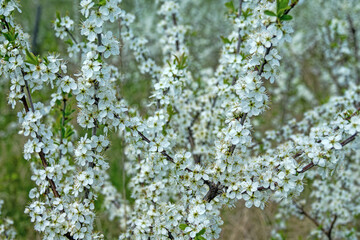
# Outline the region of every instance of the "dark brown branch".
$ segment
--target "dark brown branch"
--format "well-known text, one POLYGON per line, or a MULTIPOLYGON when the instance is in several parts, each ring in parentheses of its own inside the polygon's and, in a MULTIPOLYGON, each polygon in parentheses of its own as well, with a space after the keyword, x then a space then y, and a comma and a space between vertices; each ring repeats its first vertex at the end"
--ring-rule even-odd
POLYGON ((211 202, 215 197, 222 193, 223 193, 222 188, 219 181, 217 184, 216 184, 207 180, 205 180, 204 182, 207 186, 208 184, 209 189, 207 193, 204 197, 203 200, 207 202, 211 202))
POLYGON ((335 223, 337 219, 337 215, 335 214, 333 219, 330 225, 328 230, 327 230, 319 223, 317 219, 313 217, 306 211, 305 211, 304 207, 299 205, 294 201, 294 204, 299 211, 299 213, 303 215, 315 224, 327 237, 330 240, 332 239, 331 234, 332 236, 332 231, 334 227, 335 223))
MULTIPOLYGON (((343 147, 354 140, 355 140, 356 137, 358 133, 356 133, 354 134, 343 141, 341 143, 342 147, 343 147)), ((310 162, 312 163, 310 163, 304 167, 303 166, 302 170, 296 172, 299 173, 303 173, 307 171, 316 165, 314 165, 314 163, 310 162)), ((302 154, 298 155, 298 153, 294 156, 299 156, 302 154)), ((335 148, 330 148, 333 149, 335 148)))
POLYGON ((25 95, 22 95, 24 96, 20 99, 23 104, 24 107, 26 112, 29 112, 29 108, 27 103, 26 100, 25 95))
POLYGON ((142 139, 143 140, 148 143, 152 142, 141 132, 137 130, 136 130, 138 134, 139 134, 142 139))
POLYGON ((354 134, 340 143, 342 144, 340 145, 344 146, 353 141, 354 139, 355 141, 355 137, 356 137, 358 133, 356 133, 354 134))
POLYGON ((36 17, 34 27, 33 33, 32 46, 32 50, 36 56, 39 52, 38 45, 38 37, 40 22, 42 10, 42 7, 40 3, 39 3, 36 10, 36 17))
POLYGON ((299 205, 295 202, 294 203, 295 205, 299 211, 299 213, 303 215, 311 221, 326 235, 327 235, 327 232, 321 224, 313 217, 306 211, 305 210, 303 207, 299 205))
MULTIPOLYGON (((55 197, 60 198, 60 194, 58 192, 56 188, 56 186, 53 180, 46 177, 46 179, 49 183, 51 189, 55 197)), ((32 101, 31 94, 29 89, 27 80, 24 80, 29 100, 31 104, 31 110, 34 114, 35 110, 32 101)), ((48 164, 45 157, 45 153, 44 155, 42 148, 41 150, 38 154, 41 160, 43 168, 46 169, 48 166, 48 164)), ((26 112, 29 112, 30 110, 27 102, 25 97, 24 95, 21 99, 22 102, 24 106, 26 112)), ((40 136, 36 133, 36 136, 40 143, 42 140, 40 136)))
POLYGON ((71 240, 75 240, 74 239, 70 234, 69 232, 64 235, 64 236, 69 239, 71 240))
POLYGON ((264 69, 264 67, 267 63, 268 61, 266 60, 266 56, 269 54, 271 49, 272 49, 273 45, 271 44, 272 45, 268 48, 266 48, 266 51, 264 55, 262 64, 261 64, 259 69, 258 70, 258 74, 259 76, 263 73, 264 69))
POLYGON ((307 171, 313 167, 315 166, 313 162, 310 163, 304 167, 299 171, 296 172, 298 173, 303 173, 307 171))
POLYGON ((358 85, 360 82, 360 70, 358 64, 360 63, 359 48, 357 39, 357 35, 355 26, 352 19, 350 15, 348 15, 348 20, 350 28, 350 33, 352 38, 354 51, 354 56, 356 60, 356 64, 355 69, 356 67, 357 81, 356 79, 358 85))
MULTIPOLYGON (((236 53, 239 54, 241 42, 241 36, 240 34, 241 30, 239 27, 238 32, 238 39, 239 37, 237 45, 236 53)), ((239 0, 239 6, 238 13, 238 17, 239 19, 242 13, 242 8, 243 0, 239 0)))
POLYGON ((24 80, 25 84, 28 97, 30 104, 31 109, 33 113, 35 113, 35 109, 33 103, 30 90, 28 84, 27 80, 24 80))
MULTIPOLYGON (((63 97, 63 106, 61 111, 62 113, 62 117, 60 131, 60 144, 64 143, 63 142, 64 135, 63 133, 63 129, 61 129, 65 127, 66 113, 66 104, 67 100, 66 97, 63 97)), ((59 154, 59 158, 60 160, 62 156, 62 152, 60 149, 59 154)))
MULTIPOLYGON (((345 120, 349 120, 354 116, 358 114, 360 110, 360 107, 356 109, 353 114, 352 114, 346 118, 345 119, 345 120)), ((340 129, 338 127, 337 126, 336 130, 340 129)))
POLYGON ((292 3, 291 4, 289 9, 284 12, 284 14, 287 14, 298 4, 299 0, 297 0, 292 3))
POLYGON ((175 239, 172 234, 169 230, 167 230, 168 232, 168 238, 172 240, 174 240, 175 239))
MULTIPOLYGON (((241 41, 242 41, 241 34, 241 28, 239 28, 238 31, 238 39, 237 46, 236 50, 235 55, 238 55, 240 51, 241 41)), ((239 0, 239 7, 237 17, 240 19, 242 12, 242 6, 243 0, 239 0)), ((236 85, 235 84, 237 80, 235 75, 232 80, 232 85, 236 85)))
POLYGON ((337 219, 337 215, 335 215, 332 222, 331 223, 331 224, 327 232, 327 235, 329 239, 330 240, 333 238, 331 237, 333 228, 337 219))
MULTIPOLYGON (((180 49, 180 45, 178 37, 178 33, 176 36, 176 44, 175 42, 176 47, 176 51, 179 51, 180 49)), ((172 15, 172 18, 174 26, 177 26, 177 20, 176 15, 174 12, 172 15)))
POLYGON ((70 31, 69 29, 65 28, 65 32, 67 32, 68 33, 70 37, 75 43, 76 45, 78 43, 76 39, 70 31))
POLYGON ((194 154, 195 148, 196 148, 195 141, 194 136, 193 138, 193 133, 192 128, 194 124, 199 117, 200 116, 200 112, 197 112, 193 119, 192 120, 189 127, 187 128, 189 136, 188 135, 189 144, 190 142, 191 151, 195 164, 200 164, 201 160, 201 156, 197 154, 194 154))
MULTIPOLYGON (((51 189, 53 193, 56 198, 61 198, 60 194, 58 192, 55 184, 54 181, 46 176, 46 179, 49 183, 51 189)), ((41 150, 38 154, 41 160, 43 168, 46 169, 48 165, 47 160, 46 162, 45 153, 44 155, 42 148, 41 150)), ((24 96, 20 99, 24 106, 26 112, 29 112, 30 110, 24 94, 24 96)), ((64 236, 70 240, 74 240, 74 239, 69 232, 64 235, 64 236)), ((36 135, 40 142, 41 140, 41 138, 40 138, 37 133, 36 135)), ((30 93, 29 91, 29 96, 31 100, 31 97, 30 93)), ((27 81, 25 80, 26 85, 27 85, 27 81)))
MULTIPOLYGON (((173 163, 175 163, 174 159, 168 154, 166 150, 162 150, 164 151, 158 152, 160 153, 169 161, 173 163)), ((136 130, 139 135, 142 139, 144 141, 148 143, 149 145, 152 141, 147 138, 143 133, 138 130, 136 130)), ((188 168, 185 168, 186 171, 191 172, 192 172, 192 170, 188 168)))

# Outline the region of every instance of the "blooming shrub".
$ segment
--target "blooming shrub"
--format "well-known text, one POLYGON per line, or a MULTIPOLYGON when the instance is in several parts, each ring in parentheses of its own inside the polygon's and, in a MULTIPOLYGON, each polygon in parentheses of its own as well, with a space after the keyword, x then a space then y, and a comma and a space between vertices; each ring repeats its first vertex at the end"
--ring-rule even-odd
MULTIPOLYGON (((230 32, 226 37, 222 36, 222 45, 217 67, 214 71, 194 68, 205 64, 196 62, 187 40, 192 27, 185 23, 184 9, 190 1, 157 0, 159 22, 157 28, 158 43, 161 47, 161 59, 153 57, 147 46, 148 40, 134 32, 135 16, 125 11, 120 0, 80 0, 81 26, 77 26, 70 16, 58 15, 53 25, 56 36, 67 44, 67 53, 37 56, 31 52, 29 37, 16 22, 12 14, 21 9, 14 0, 1 0, 1 71, 4 80, 10 81, 9 103, 13 107, 21 105, 18 115, 20 133, 27 138, 24 148, 24 159, 28 161, 36 187, 29 192, 30 201, 25 210, 36 230, 42 233, 44 239, 104 239, 103 234, 94 230, 96 199, 101 196, 110 220, 118 218, 123 231, 118 239, 217 239, 223 222, 219 213, 224 206, 232 206, 242 199, 247 207, 263 207, 271 200, 279 202, 279 223, 271 233, 275 239, 283 239, 287 216, 293 215, 310 219, 315 227, 311 234, 319 238, 356 239, 359 235, 355 224, 360 212, 358 196, 359 184, 358 132, 360 128, 360 90, 357 84, 360 78, 358 61, 359 57, 355 13, 359 11, 355 1, 337 1, 323 15, 317 41, 307 44, 292 42, 292 35, 299 36, 301 31, 293 33, 291 12, 300 2, 296 0, 282 0, 232 1, 225 4, 230 32), (258 127, 257 116, 263 114, 269 106, 270 99, 267 90, 278 95, 276 101, 288 101, 295 110, 283 115, 283 120, 296 113, 297 102, 307 88, 299 79, 301 63, 291 60, 292 51, 302 52, 305 59, 307 46, 311 50, 312 44, 321 47, 322 56, 327 62, 319 67, 319 82, 326 84, 334 80, 334 86, 329 91, 332 95, 326 103, 306 112, 301 120, 288 120, 274 130, 264 133, 254 133, 258 127), (147 101, 145 114, 129 104, 118 90, 118 83, 124 79, 127 69, 118 67, 117 63, 126 59, 124 48, 133 53, 139 72, 151 79, 151 94, 147 101), (107 171, 110 167, 105 152, 112 145, 108 137, 115 134, 124 141, 127 161, 125 167, 133 202, 125 199, 112 184, 107 171), (291 96, 285 92, 292 84, 299 91, 291 96), (310 195, 300 196, 306 184, 310 185, 310 195), (292 78, 297 79, 286 87, 283 80, 292 78), (337 13, 335 17, 328 13, 335 9, 337 13), (46 99, 36 97, 46 92, 46 99), (287 71, 287 65, 292 65, 293 71, 287 71)), ((327 3, 321 0, 309 2, 318 9, 327 3)))

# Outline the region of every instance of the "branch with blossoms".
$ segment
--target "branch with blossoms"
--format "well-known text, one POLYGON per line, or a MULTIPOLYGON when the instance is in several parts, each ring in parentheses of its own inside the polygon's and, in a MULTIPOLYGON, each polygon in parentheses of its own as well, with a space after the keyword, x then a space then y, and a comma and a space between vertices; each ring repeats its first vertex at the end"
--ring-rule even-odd
MULTIPOLYGON (((122 10, 120 0, 84 0, 80 2, 82 18, 80 37, 75 38, 72 18, 58 16, 54 24, 56 35, 62 39, 67 38, 69 58, 81 52, 77 72, 72 76, 67 73, 65 62, 56 56, 36 56, 30 52, 25 34, 13 21, 11 14, 17 7, 16 2, 2 0, 4 13, 1 43, 2 72, 11 82, 9 102, 14 105, 21 100, 25 110, 18 114, 24 136, 30 136, 24 150, 25 159, 32 161, 33 174, 32 178, 38 186, 29 193, 32 200, 26 210, 35 224, 35 229, 43 233, 45 238, 98 239, 104 236, 94 231, 94 204, 98 195, 102 195, 111 219, 119 217, 124 230, 119 239, 130 239, 135 236, 140 239, 218 239, 222 222, 220 211, 222 207, 234 205, 238 200, 243 199, 246 207, 254 206, 263 208, 270 198, 287 198, 298 196, 304 189, 304 177, 312 172, 333 172, 341 162, 343 153, 349 155, 344 146, 356 140, 358 115, 354 114, 313 124, 305 133, 290 136, 275 148, 267 149, 265 154, 253 154, 251 134, 254 128, 254 119, 268 108, 269 97, 266 93, 265 82, 272 83, 279 78, 281 54, 279 50, 284 42, 290 42, 292 32, 290 11, 298 4, 298 0, 256 1, 239 0, 239 4, 227 3, 228 12, 227 17, 232 25, 232 31, 223 41, 219 64, 214 74, 204 75, 198 82, 193 79, 198 75, 191 72, 193 60, 186 43, 189 27, 183 24, 183 8, 186 3, 170 0, 158 1, 161 19, 158 25, 159 41, 162 45, 163 64, 156 64, 147 54, 145 38, 135 37, 131 29, 136 17, 122 10), (153 83, 147 113, 143 114, 128 104, 115 89, 125 69, 119 69, 110 63, 120 54, 120 41, 133 52, 141 73, 149 73, 153 83), (110 166, 104 152, 111 146, 108 137, 111 132, 116 132, 126 145, 124 151, 127 158, 126 173, 131 179, 128 184, 134 203, 130 205, 112 185, 106 172, 110 166), (45 88, 46 83, 55 91, 49 105, 33 102, 32 94, 45 88), (45 118, 51 118, 50 110, 57 104, 60 109, 60 129, 45 125, 45 118), (68 117, 76 104, 77 123, 85 133, 79 136, 75 135, 68 117), (119 21, 123 27, 120 40, 108 26, 119 21), (37 153, 40 159, 41 169, 33 158, 37 153), (317 171, 308 171, 318 165, 317 171)), ((329 231, 339 224, 334 220, 329 231)))
MULTIPOLYGON (((326 100, 326 103, 305 113, 302 121, 292 120, 278 131, 268 132, 267 137, 253 147, 259 150, 269 152, 280 142, 291 141, 294 145, 289 147, 299 148, 293 157, 302 165, 297 171, 303 175, 306 171, 303 181, 308 183, 307 188, 311 190, 310 195, 304 194, 296 197, 302 201, 302 206, 308 206, 308 214, 314 217, 327 229, 332 226, 332 238, 337 239, 347 238, 344 236, 357 236, 357 232, 353 222, 353 208, 358 204, 356 192, 359 186, 357 179, 357 151, 358 137, 357 139, 359 106, 358 99, 358 87, 353 84, 356 80, 356 71, 353 67, 350 74, 344 70, 338 71, 347 67, 352 58, 348 58, 348 54, 339 54, 348 50, 352 40, 350 33, 348 38, 338 41, 337 37, 347 31, 347 27, 343 28, 349 9, 341 6, 340 1, 324 12, 325 17, 325 26, 329 25, 329 34, 333 40, 332 44, 337 43, 336 47, 329 49, 326 44, 322 45, 322 49, 327 49, 326 56, 332 56, 343 65, 334 64, 333 59, 328 57, 325 66, 329 65, 334 73, 335 81, 341 83, 345 78, 348 86, 342 96, 333 96, 326 100), (335 17, 328 15, 330 9, 336 9, 339 15, 335 17), (333 224, 330 216, 337 216, 337 220, 333 224), (305 141, 305 146, 298 146, 301 141, 305 141)), ((305 216, 296 213, 292 201, 281 201, 277 199, 280 203, 279 210, 279 227, 276 238, 280 240, 285 228, 287 216, 294 216, 301 219, 305 216)), ((328 238, 325 232, 315 228, 310 232, 309 237, 328 238)), ((328 76, 319 76, 319 81, 328 82, 328 76)), ((313 2, 315 9, 317 3, 313 2)))
MULTIPOLYGON (((60 61, 53 56, 50 56, 44 60, 40 59, 29 52, 26 42, 26 37, 21 31, 20 27, 15 25, 10 15, 1 17, 3 27, 2 31, 3 37, 7 39, 2 43, 7 45, 7 50, 3 55, 8 61, 8 65, 3 66, 3 70, 7 70, 10 78, 15 79, 12 83, 12 92, 8 101, 15 107, 16 101, 21 101, 24 107, 23 111, 19 112, 19 121, 22 126, 22 131, 25 136, 30 136, 32 139, 25 144, 24 151, 24 157, 27 161, 31 159, 31 154, 38 153, 43 169, 39 170, 34 167, 33 170, 35 174, 34 178, 38 187, 34 189, 33 194, 39 196, 44 193, 51 202, 61 199, 59 187, 62 174, 54 174, 60 170, 60 165, 55 163, 53 157, 56 153, 56 149, 52 135, 41 122, 41 118, 49 112, 42 103, 34 103, 32 99, 30 87, 32 91, 43 88, 37 82, 40 78, 40 72, 44 71, 41 77, 41 81, 53 83, 51 82, 56 79, 56 74, 62 71, 67 71, 61 65, 60 61), (48 187, 52 191, 53 196, 47 191, 48 187), (22 54, 26 56, 25 60, 22 54), (41 179, 46 181, 38 181, 41 179)), ((43 203, 39 202, 33 202, 26 211, 32 216, 32 221, 38 221, 34 228, 42 232, 50 223, 47 219, 47 214, 43 203), (38 208, 40 203, 41 208, 38 208)), ((57 233, 64 236, 69 239, 74 239, 66 228, 57 233)), ((57 216, 65 214, 62 208, 58 212, 57 216)), ((15 3, 10 2, 8 7, 15 3)), ((60 171, 66 173, 66 169, 60 171)))
MULTIPOLYGON (((199 181, 201 179, 205 179, 205 183, 209 183, 209 184, 211 183, 207 180, 206 179, 209 179, 208 175, 204 172, 202 176, 198 174, 196 174, 200 176, 195 177, 195 179, 196 181, 198 177, 199 181)), ((189 177, 185 176, 189 174, 191 175, 194 175, 194 171, 190 171, 186 170, 190 168, 187 167, 183 167, 183 168, 186 172, 184 177, 187 178, 189 177)), ((179 163, 175 160, 172 161, 178 165, 181 165, 181 163, 179 163)), ((148 141, 144 140, 148 143, 152 142, 150 140, 148 141)), ((143 140, 149 138, 146 138, 142 137, 143 140)), ((170 158, 172 159, 176 159, 176 157, 174 158, 170 158)), ((199 172, 197 169, 196 173, 199 172)), ((213 184, 215 187, 216 185, 217 184, 213 184)), ((211 194, 206 195, 208 196, 211 194)), ((194 231, 195 233, 194 234, 197 232, 195 231, 194 231)), ((166 156, 165 160, 167 158, 166 156)), ((217 185, 218 187, 219 185, 219 184, 217 185)), ((143 163, 142 166, 144 165, 143 163)), ((201 170, 200 173, 202 172, 201 170)), ((161 150, 160 152, 162 152, 161 150)), ((172 162, 171 160, 170 162, 172 162)), ((212 186, 211 184, 210 186, 212 186)), ((212 196, 211 198, 213 198, 212 196)), ((270 50, 269 51, 270 53, 270 50)))
MULTIPOLYGON (((108 167, 100 154, 107 146, 109 142, 102 136, 95 136, 99 123, 106 123, 103 118, 108 116, 108 108, 104 107, 104 100, 110 101, 110 96, 99 93, 90 94, 99 112, 99 117, 81 118, 85 114, 80 111, 80 118, 86 123, 78 122, 87 126, 91 124, 93 136, 89 140, 86 135, 80 139, 79 144, 74 153, 70 152, 72 147, 70 140, 72 133, 65 126, 67 113, 64 95, 70 92, 76 94, 79 107, 87 107, 88 113, 92 114, 89 102, 80 102, 86 98, 84 88, 80 89, 74 79, 68 76, 63 76, 66 72, 66 67, 62 61, 53 56, 41 58, 32 54, 27 49, 26 36, 21 32, 21 28, 15 25, 10 15, 1 19, 4 23, 3 36, 6 40, 3 44, 7 45, 7 51, 3 55, 9 63, 3 69, 9 69, 8 78, 16 79, 11 87, 13 94, 9 101, 14 105, 18 99, 24 104, 25 112, 20 114, 20 122, 23 126, 25 136, 31 135, 32 139, 25 146, 25 159, 29 160, 32 153, 38 153, 44 170, 39 170, 33 165, 34 176, 32 178, 40 188, 31 190, 30 197, 36 199, 26 210, 35 222, 35 229, 42 232, 47 236, 63 236, 69 239, 80 239, 86 237, 101 238, 101 234, 93 233, 93 203, 96 196, 90 189, 103 186, 104 170, 108 167), (49 107, 45 108, 41 103, 33 103, 31 92, 44 88, 42 84, 48 82, 53 88, 53 80, 58 88, 51 104, 52 108, 57 100, 62 99, 64 103, 59 138, 55 135, 40 122, 41 118, 49 113, 49 107), (69 157, 75 157, 75 161, 78 165, 78 169, 69 166, 69 157), (47 199, 42 200, 41 193, 46 193, 47 199), (52 191, 54 196, 50 195, 47 191, 48 186, 52 191), (71 192, 73 197, 62 199, 71 192), (62 177, 72 172, 71 177, 64 178, 62 177), (85 169, 86 164, 89 168, 85 169)), ((85 61, 89 70, 98 69, 98 61, 91 61, 91 54, 86 54, 90 60, 85 61)), ((89 79, 94 74, 88 70, 85 78, 89 79)), ((102 85, 95 82, 93 87, 98 90, 102 85)), ((11 8, 14 3, 10 1, 7 6, 11 8)), ((113 96, 113 102, 118 100, 113 96)), ((121 107, 117 103, 112 105, 121 107)), ((97 44, 101 45, 100 39, 97 44)), ((115 126, 113 121, 111 126, 115 126)))

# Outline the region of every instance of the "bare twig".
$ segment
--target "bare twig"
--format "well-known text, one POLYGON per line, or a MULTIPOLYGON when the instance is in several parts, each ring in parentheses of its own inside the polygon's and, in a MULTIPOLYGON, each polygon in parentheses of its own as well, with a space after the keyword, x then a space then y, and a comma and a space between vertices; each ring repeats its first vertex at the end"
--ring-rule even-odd
MULTIPOLYGON (((241 28, 239 28, 238 31, 238 39, 237 46, 236 50, 235 55, 238 55, 240 51, 241 42, 242 42, 241 32, 241 28)), ((242 8, 243 0, 239 0, 239 7, 237 17, 240 19, 242 12, 242 8)), ((237 80, 236 76, 234 76, 232 80, 232 85, 236 85, 235 84, 237 80)))
POLYGON ((76 45, 78 42, 71 32, 70 31, 69 29, 65 28, 65 32, 67 32, 72 40, 75 42, 76 45))
POLYGON ((356 80, 357 84, 359 84, 360 82, 360 70, 359 66, 358 66, 360 62, 359 49, 357 37, 357 34, 355 26, 352 19, 350 15, 347 16, 350 28, 350 33, 352 38, 354 51, 354 56, 357 64, 355 64, 356 74, 357 79, 356 80))
MULTIPOLYGON (((65 115, 66 109, 66 104, 67 100, 66 97, 63 97, 63 102, 62 113, 62 117, 60 129, 60 144, 64 143, 63 142, 63 137, 64 139, 63 133, 63 129, 62 129, 65 125, 66 115, 65 117, 66 113, 65 115)), ((59 158, 60 160, 62 156, 62 152, 60 149, 59 154, 59 158)))
POLYGON ((196 147, 195 140, 193 136, 193 133, 192 128, 194 124, 199 117, 200 116, 200 112, 197 112, 195 116, 193 118, 191 122, 189 127, 187 128, 189 136, 188 135, 189 144, 190 142, 191 151, 195 164, 200 164, 201 160, 201 156, 199 154, 195 154, 194 152, 196 147))
POLYGON ((294 201, 293 200, 294 204, 299 211, 299 213, 303 215, 316 225, 327 237, 330 240, 333 238, 331 237, 333 228, 337 219, 337 215, 335 214, 333 219, 329 227, 330 228, 326 230, 323 225, 319 223, 317 219, 312 216, 305 210, 303 206, 301 206, 294 201))
POLYGON ((37 3, 36 14, 35 22, 34 27, 33 33, 32 46, 32 51, 33 51, 35 55, 37 55, 39 51, 38 46, 38 37, 40 22, 42 10, 42 7, 40 3, 37 3))
POLYGON ((333 228, 337 219, 337 215, 335 215, 332 222, 331 223, 331 224, 327 232, 327 235, 329 239, 330 240, 333 238, 331 237, 333 228))
POLYGON ((299 213, 303 215, 311 221, 312 221, 326 236, 327 232, 321 224, 313 217, 306 211, 305 210, 303 207, 299 205, 295 202, 294 203, 296 207, 299 211, 299 213))
MULTIPOLYGON (((180 49, 180 45, 178 37, 178 35, 176 35, 176 40, 175 44, 176 48, 176 51, 179 51, 180 49)), ((173 12, 172 17, 173 23, 176 28, 177 25, 177 20, 175 12, 174 14, 173 12)))

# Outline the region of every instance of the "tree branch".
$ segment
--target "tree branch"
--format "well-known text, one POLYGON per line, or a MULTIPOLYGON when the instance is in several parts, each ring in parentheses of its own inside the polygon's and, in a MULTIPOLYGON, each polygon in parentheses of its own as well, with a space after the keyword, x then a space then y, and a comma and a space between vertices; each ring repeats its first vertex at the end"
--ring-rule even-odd
MULTIPOLYGON (((46 180, 49 182, 50 188, 56 198, 61 198, 60 194, 59 193, 53 180, 48 178, 46 175, 46 180)), ((41 150, 38 154, 41 160, 42 165, 45 170, 48 166, 48 164, 46 160, 45 155, 42 149, 41 150)), ((25 95, 23 95, 23 97, 19 100, 22 102, 25 109, 26 113, 30 111, 28 104, 26 100, 25 95)), ((31 102, 32 102, 32 100, 30 92, 28 86, 27 80, 25 80, 24 79, 27 90, 28 96, 31 102)), ((64 235, 64 236, 69 239, 71 240, 75 240, 74 239, 69 232, 64 235)), ((36 132, 36 135, 40 142, 42 142, 41 138, 36 132)), ((34 106, 32 106, 32 112, 34 112, 34 106)))
MULTIPOLYGON (((180 49, 180 45, 178 37, 178 33, 176 36, 176 40, 175 44, 176 48, 176 51, 179 51, 180 49)), ((177 20, 175 12, 174 14, 173 12, 172 17, 173 23, 176 28, 177 26, 177 20)))

